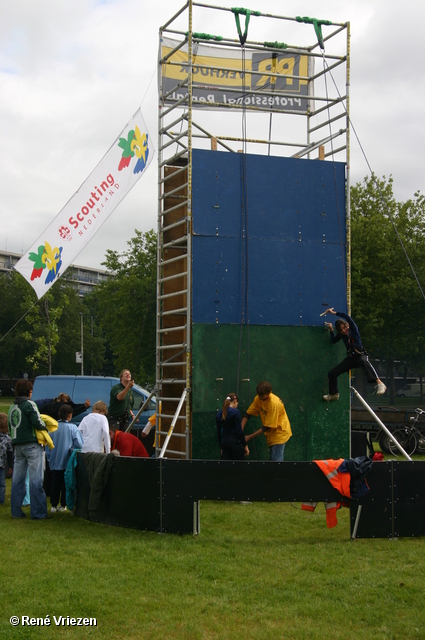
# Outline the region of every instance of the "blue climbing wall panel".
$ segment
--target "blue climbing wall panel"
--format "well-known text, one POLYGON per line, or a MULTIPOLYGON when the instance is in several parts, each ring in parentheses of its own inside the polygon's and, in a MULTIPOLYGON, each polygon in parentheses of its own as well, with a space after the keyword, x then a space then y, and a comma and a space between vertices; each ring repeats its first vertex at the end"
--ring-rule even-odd
MULTIPOLYGON (((272 383, 274 392, 291 406, 290 418, 294 434, 286 450, 286 459, 311 459, 318 456, 345 457, 349 454, 349 412, 348 377, 341 380, 341 402, 329 405, 321 399, 327 391, 327 370, 342 358, 344 352, 337 345, 331 350, 320 313, 329 305, 346 312, 346 262, 345 163, 193 150, 193 231, 192 244, 193 418, 192 457, 215 458, 219 453, 214 437, 214 415, 228 392, 237 391, 241 396, 242 380, 250 380, 250 390, 245 394, 243 412, 254 395, 256 383, 266 378, 272 383), (250 327, 255 328, 256 353, 241 367, 238 359, 250 350, 250 327), (318 445, 321 431, 328 442, 324 448, 318 445), (315 419, 315 433, 307 415, 315 419), (287 328, 283 331, 272 332, 271 327, 287 328), (284 397, 284 390, 291 391, 291 399, 284 397), (227 357, 230 351, 235 354, 234 362, 227 357), (224 331, 211 331, 219 325, 224 331)), ((258 457, 265 457, 267 452, 261 451, 258 457)))
POLYGON ((316 326, 323 323, 318 312, 327 303, 341 311, 346 309, 345 274, 345 165, 340 163, 213 152, 195 151, 193 161, 193 264, 195 276, 193 280, 193 322, 239 324, 243 313, 251 324, 316 326), (246 284, 246 295, 241 295, 245 277, 246 284), (247 221, 243 230, 243 216, 247 221))

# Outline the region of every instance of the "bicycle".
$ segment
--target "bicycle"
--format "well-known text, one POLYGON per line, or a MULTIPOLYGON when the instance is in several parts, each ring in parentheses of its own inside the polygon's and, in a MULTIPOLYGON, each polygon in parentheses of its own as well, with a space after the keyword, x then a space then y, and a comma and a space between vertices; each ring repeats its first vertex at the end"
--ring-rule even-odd
MULTIPOLYGON (((410 457, 413 453, 425 454, 425 432, 421 431, 417 426, 420 416, 425 415, 425 411, 419 408, 415 409, 415 415, 410 417, 410 424, 395 429, 391 438, 388 437, 387 441, 388 453, 398 457, 401 454, 395 442, 396 440, 410 457)), ((421 427, 425 429, 425 424, 421 427)))

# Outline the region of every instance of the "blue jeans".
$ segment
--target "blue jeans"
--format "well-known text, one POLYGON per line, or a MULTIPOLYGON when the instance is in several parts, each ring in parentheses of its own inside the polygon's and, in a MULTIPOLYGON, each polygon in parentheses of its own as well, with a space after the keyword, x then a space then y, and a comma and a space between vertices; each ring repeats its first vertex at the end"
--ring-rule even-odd
POLYGON ((26 493, 23 501, 22 506, 26 506, 30 505, 30 499, 29 480, 29 474, 27 470, 26 479, 26 493))
POLYGON ((30 511, 32 519, 41 519, 47 517, 47 505, 46 496, 43 487, 43 448, 37 443, 30 443, 22 445, 15 445, 15 459, 12 480, 11 503, 11 512, 13 517, 18 518, 26 517, 21 507, 25 496, 26 490, 25 480, 28 468, 29 473, 30 495, 30 511))
POLYGON ((285 444, 277 444, 270 447, 269 446, 270 461, 275 461, 279 462, 284 461, 284 452, 285 444))
POLYGON ((5 498, 5 491, 6 487, 5 478, 5 470, 4 468, 0 468, 0 504, 4 504, 5 498))

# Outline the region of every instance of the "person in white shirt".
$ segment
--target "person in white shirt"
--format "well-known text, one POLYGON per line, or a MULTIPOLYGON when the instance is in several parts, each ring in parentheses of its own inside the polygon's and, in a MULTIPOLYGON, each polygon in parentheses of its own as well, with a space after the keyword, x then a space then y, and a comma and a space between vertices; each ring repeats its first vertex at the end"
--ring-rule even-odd
POLYGON ((84 444, 82 448, 83 453, 93 452, 110 454, 110 448, 109 425, 107 417, 108 409, 106 403, 102 401, 97 401, 93 406, 92 413, 85 417, 80 423, 79 428, 84 439, 84 444))

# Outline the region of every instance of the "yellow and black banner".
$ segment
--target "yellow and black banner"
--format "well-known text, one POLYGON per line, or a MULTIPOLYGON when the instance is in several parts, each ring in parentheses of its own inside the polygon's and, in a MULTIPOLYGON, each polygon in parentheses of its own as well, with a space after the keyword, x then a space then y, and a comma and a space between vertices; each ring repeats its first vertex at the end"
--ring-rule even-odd
MULTIPOLYGON (((307 112, 307 101, 309 89, 309 60, 307 55, 289 53, 284 51, 276 53, 267 51, 246 51, 243 59, 240 50, 195 43, 193 47, 192 75, 193 79, 193 106, 207 108, 237 108, 243 105, 264 108, 269 110, 307 112)), ((187 95, 187 88, 184 83, 188 75, 188 43, 170 55, 179 44, 177 40, 163 38, 160 46, 161 72, 159 84, 163 104, 173 104, 187 95)))

